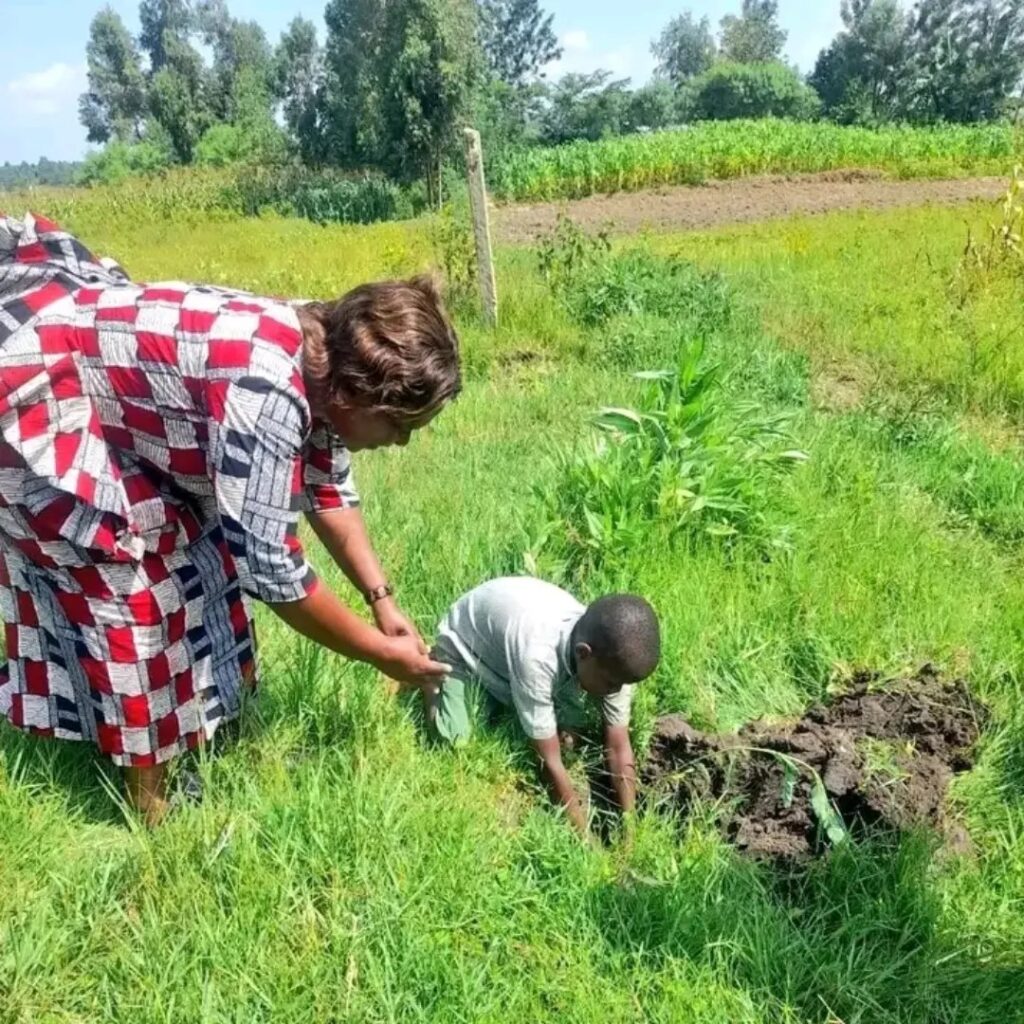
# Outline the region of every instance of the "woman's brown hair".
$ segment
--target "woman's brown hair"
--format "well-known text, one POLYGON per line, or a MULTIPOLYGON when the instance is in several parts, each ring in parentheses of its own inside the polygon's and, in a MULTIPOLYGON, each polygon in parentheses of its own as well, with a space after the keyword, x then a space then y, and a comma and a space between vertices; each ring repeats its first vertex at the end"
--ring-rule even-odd
POLYGON ((405 421, 433 413, 459 393, 461 386, 458 340, 433 279, 423 276, 404 281, 392 280, 359 286, 335 302, 312 302, 298 309, 305 339, 304 369, 311 402, 324 408, 339 401, 379 410, 405 421))

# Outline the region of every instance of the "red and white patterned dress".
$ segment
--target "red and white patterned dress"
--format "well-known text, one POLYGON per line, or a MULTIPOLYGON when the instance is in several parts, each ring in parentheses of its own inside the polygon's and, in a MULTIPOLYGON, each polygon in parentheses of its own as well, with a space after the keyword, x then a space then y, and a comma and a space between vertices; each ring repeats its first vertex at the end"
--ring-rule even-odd
POLYGON ((300 512, 355 505, 349 454, 334 434, 311 416, 301 372, 302 337, 295 311, 288 304, 223 289, 177 283, 138 285, 110 261, 100 262, 75 239, 42 218, 11 219, 0 216, 0 613, 5 625, 7 668, 0 671, 0 713, 18 728, 60 738, 92 741, 118 765, 158 764, 195 745, 238 712, 243 684, 255 680, 254 637, 247 595, 272 603, 299 600, 317 585, 296 534, 300 512))

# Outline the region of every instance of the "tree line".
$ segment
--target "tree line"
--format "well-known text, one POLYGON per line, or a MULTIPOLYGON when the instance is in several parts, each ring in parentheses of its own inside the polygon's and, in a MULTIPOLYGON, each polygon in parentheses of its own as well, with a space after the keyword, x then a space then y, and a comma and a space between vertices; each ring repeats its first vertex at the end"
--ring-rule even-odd
POLYGON ((459 125, 474 123, 491 151, 705 120, 752 116, 827 117, 846 123, 982 121, 1005 112, 1024 73, 1024 4, 1017 0, 920 0, 905 8, 895 0, 841 0, 843 29, 821 55, 806 80, 782 58, 787 33, 779 26, 777 0, 746 0, 713 31, 709 21, 685 11, 671 21, 651 46, 659 65, 652 81, 638 90, 604 70, 546 81, 546 69, 562 54, 551 19, 536 0, 327 0, 323 42, 313 22, 296 17, 274 45, 258 23, 233 17, 225 0, 141 0, 137 36, 110 7, 98 13, 91 25, 87 48, 88 88, 79 102, 89 141, 108 147, 87 162, 86 177, 156 169, 170 162, 220 165, 244 160, 377 170, 401 182, 424 181, 430 197, 437 197, 446 161, 457 152, 459 125))
POLYGON ((0 190, 20 188, 31 186, 65 186, 74 184, 78 179, 82 166, 81 162, 54 161, 44 157, 35 163, 21 162, 16 164, 6 161, 0 166, 0 190))

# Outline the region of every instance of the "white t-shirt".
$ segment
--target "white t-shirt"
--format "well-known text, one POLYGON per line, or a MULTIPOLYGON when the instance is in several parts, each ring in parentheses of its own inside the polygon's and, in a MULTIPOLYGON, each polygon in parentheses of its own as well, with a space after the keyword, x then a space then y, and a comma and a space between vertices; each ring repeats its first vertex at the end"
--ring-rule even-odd
MULTIPOLYGON (((451 607, 438 628, 436 657, 453 666, 453 675, 465 679, 477 679, 497 701, 514 707, 525 732, 530 739, 545 739, 557 736, 557 722, 582 710, 582 692, 574 675, 574 658, 571 649, 571 633, 586 609, 574 597, 552 584, 529 577, 510 577, 491 580, 466 593, 451 607)), ((628 725, 633 686, 627 685, 601 701, 602 717, 610 725, 628 725)))

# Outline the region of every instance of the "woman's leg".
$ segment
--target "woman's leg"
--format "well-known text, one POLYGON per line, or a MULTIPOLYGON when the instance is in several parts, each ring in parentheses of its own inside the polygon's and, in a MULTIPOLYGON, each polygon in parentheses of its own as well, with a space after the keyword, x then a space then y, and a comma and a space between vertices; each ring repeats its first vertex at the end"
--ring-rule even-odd
POLYGON ((151 828, 160 824, 169 809, 167 797, 166 763, 148 767, 128 767, 124 768, 127 794, 130 805, 141 814, 146 824, 151 828))

